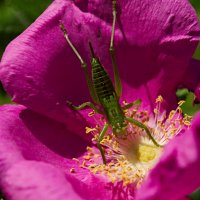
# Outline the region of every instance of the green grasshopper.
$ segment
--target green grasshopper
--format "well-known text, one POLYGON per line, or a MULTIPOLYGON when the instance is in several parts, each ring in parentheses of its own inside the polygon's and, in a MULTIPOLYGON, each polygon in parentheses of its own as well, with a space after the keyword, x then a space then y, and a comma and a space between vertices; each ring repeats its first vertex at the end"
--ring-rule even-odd
POLYGON ((92 79, 89 72, 86 62, 82 58, 79 53, 70 40, 67 34, 67 30, 62 22, 60 23, 60 27, 63 33, 65 38, 79 60, 86 77, 88 87, 92 98, 94 102, 98 105, 102 107, 102 109, 100 109, 90 102, 85 102, 79 106, 75 106, 70 102, 67 103, 75 110, 80 110, 86 107, 90 107, 97 113, 99 113, 106 117, 107 121, 99 135, 97 142, 97 145, 100 151, 104 164, 106 164, 106 160, 104 151, 101 145, 101 143, 108 128, 110 125, 112 128, 112 130, 116 137, 122 136, 126 133, 128 122, 129 122, 145 130, 145 131, 149 137, 156 146, 160 146, 155 140, 151 134, 148 128, 142 123, 132 118, 127 118, 124 113, 124 111, 133 106, 141 103, 141 101, 137 100, 122 107, 119 102, 119 99, 121 95, 122 90, 122 86, 115 57, 114 41, 114 37, 116 20, 116 0, 112 0, 112 11, 113 17, 111 37, 109 50, 112 62, 114 74, 115 86, 115 90, 111 79, 100 62, 99 58, 95 54, 91 43, 89 41, 89 45, 92 57, 91 56, 92 75, 92 79))

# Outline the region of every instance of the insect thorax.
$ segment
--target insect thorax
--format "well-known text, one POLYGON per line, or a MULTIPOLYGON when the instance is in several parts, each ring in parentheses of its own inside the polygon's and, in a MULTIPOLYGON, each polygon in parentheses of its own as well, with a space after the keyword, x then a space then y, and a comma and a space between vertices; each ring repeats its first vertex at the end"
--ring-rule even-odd
POLYGON ((126 127, 124 114, 116 96, 116 94, 112 94, 114 95, 109 96, 109 98, 104 98, 102 103, 104 110, 106 114, 107 119, 109 123, 112 127, 114 133, 118 135, 121 134, 123 134, 124 130, 125 126, 126 127))

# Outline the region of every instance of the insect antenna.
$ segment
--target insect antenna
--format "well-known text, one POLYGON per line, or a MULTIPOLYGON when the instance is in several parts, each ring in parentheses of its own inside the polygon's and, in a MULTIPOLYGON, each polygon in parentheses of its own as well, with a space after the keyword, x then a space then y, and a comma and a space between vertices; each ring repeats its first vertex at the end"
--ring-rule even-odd
POLYGON ((92 46, 92 44, 89 40, 89 46, 91 54, 93 58, 97 58, 94 52, 94 50, 92 46))
POLYGON ((64 35, 64 36, 68 43, 71 48, 76 55, 79 60, 80 61, 82 66, 86 64, 85 63, 81 56, 72 43, 68 36, 67 31, 62 21, 60 21, 60 28, 64 35))

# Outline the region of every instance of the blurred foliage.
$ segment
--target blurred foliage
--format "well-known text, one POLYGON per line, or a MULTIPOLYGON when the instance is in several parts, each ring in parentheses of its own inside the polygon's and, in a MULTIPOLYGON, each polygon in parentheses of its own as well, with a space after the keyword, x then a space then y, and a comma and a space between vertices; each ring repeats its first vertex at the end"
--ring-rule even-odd
POLYGON ((194 114, 200 110, 200 103, 195 103, 195 96, 193 92, 188 91, 188 89, 184 88, 182 89, 178 89, 176 93, 177 96, 179 100, 183 100, 185 101, 181 106, 183 113, 191 116, 196 115, 194 114))
POLYGON ((0 200, 5 200, 5 199, 1 193, 0 194, 0 200))
POLYGON ((190 0, 190 1, 197 13, 200 19, 200 1, 198 0, 190 0))
POLYGON ((193 200, 200 200, 200 190, 198 190, 189 195, 189 198, 193 200))
MULTIPOLYGON (((199 17, 200 20, 200 0, 190 0, 191 3, 195 9, 199 17)), ((200 60, 200 42, 193 56, 193 58, 200 60)))
POLYGON ((193 56, 193 58, 196 58, 194 59, 200 60, 200 43, 199 43, 197 48, 193 56))
POLYGON ((44 0, 46 1, 38 0, 0 0, 0 14, 1 12, 0 21, 0 34, 1 42, 0 55, 2 55, 2 53, 5 47, 9 42, 10 41, 18 35, 26 28, 44 11, 46 7, 50 4, 51 0, 44 0))
MULTIPOLYGON (((2 55, 5 48, 10 41, 16 37, 32 23, 45 9, 51 2, 51 0, 44 0, 46 1, 40 0, 0 0, 0 14, 1 12, 0 19, 0 59, 2 55)), ((0 104, 10 103, 10 98, 8 97, 3 89, 2 85, 0 83, 0 104)))

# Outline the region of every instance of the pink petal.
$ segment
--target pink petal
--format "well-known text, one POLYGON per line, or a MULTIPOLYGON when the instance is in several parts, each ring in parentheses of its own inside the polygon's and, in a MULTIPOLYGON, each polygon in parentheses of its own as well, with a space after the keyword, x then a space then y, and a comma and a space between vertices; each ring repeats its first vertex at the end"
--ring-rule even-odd
POLYGON ((90 143, 84 140, 75 133, 71 132, 65 125, 43 116, 28 109, 23 106, 13 105, 6 105, 1 107, 0 108, 0 136, 1 140, 0 145, 0 186, 8 200, 19 200, 26 199, 31 200, 40 199, 44 200, 55 199, 61 200, 76 199, 84 199, 91 200, 100 198, 101 199, 123 199, 124 196, 132 198, 132 194, 123 190, 122 186, 110 184, 105 177, 98 175, 94 176, 89 170, 81 168, 72 158, 77 158, 81 160, 84 155, 86 148, 90 143), (75 169, 75 173, 70 172, 71 167, 75 169))
POLYGON ((21 161, 14 164, 5 172, 3 173, 3 177, 1 181, 1 185, 8 200, 40 200, 38 199, 45 200, 79 200, 83 199, 77 194, 75 187, 74 189, 71 184, 66 179, 64 173, 57 168, 49 164, 43 162, 33 161, 21 161))
POLYGON ((200 82, 196 88, 195 92, 196 98, 197 101, 200 102, 200 82))
MULTIPOLYGON (((8 46, 2 59, 0 70, 0 79, 3 83, 6 89, 15 101, 41 113, 63 122, 68 121, 68 116, 70 112, 66 110, 66 100, 70 100, 75 104, 79 104, 90 99, 84 75, 79 62, 65 40, 62 33, 59 28, 59 19, 64 22, 72 41, 79 51, 83 58, 88 62, 89 58, 88 41, 91 41, 97 54, 110 73, 112 72, 110 56, 108 52, 111 29, 111 2, 100 1, 76 1, 76 6, 73 1, 65 0, 55 0, 43 14, 23 33, 8 46)), ((181 81, 188 62, 194 50, 199 39, 199 29, 197 16, 188 1, 161 0, 141 1, 124 0, 119 2, 118 9, 118 18, 116 34, 115 34, 117 61, 119 65, 120 73, 123 83, 123 98, 132 101, 138 98, 142 98, 146 107, 152 105, 156 97, 160 94, 164 96, 169 106, 176 101, 174 92, 177 86, 181 81)))
POLYGON ((0 108, 0 136, 1 140, 0 147, 0 177, 1 175, 0 185, 7 198, 17 200, 28 199, 32 200, 37 199, 64 199, 81 199, 77 191, 75 193, 74 185, 71 180, 74 178, 70 176, 66 163, 73 157, 78 157, 82 155, 88 143, 75 134, 68 131, 66 126, 31 111, 22 106, 12 105, 5 105, 0 108), (68 178, 65 177, 68 171, 68 178))
POLYGON ((177 200, 192 200, 188 197, 183 197, 179 199, 177 200))
POLYGON ((82 155, 87 147, 90 143, 86 141, 75 133, 70 131, 65 125, 43 116, 32 111, 22 106, 12 105, 6 105, 1 107, 0 108, 0 132, 1 138, 0 149, 1 165, 2 169, 6 169, 11 165, 17 162, 25 159, 29 160, 33 160, 44 161, 56 166, 62 169, 66 169, 66 163, 74 157, 78 157, 82 155))
POLYGON ((191 128, 187 131, 181 135, 172 140, 166 147, 162 156, 158 164, 152 169, 144 183, 141 188, 138 192, 136 199, 141 200, 153 199, 158 200, 175 200, 185 196, 189 194, 198 188, 200 184, 200 178, 199 174, 200 164, 200 112, 193 120, 191 128))

